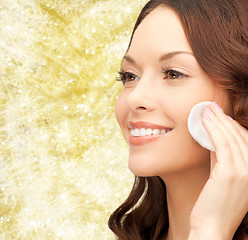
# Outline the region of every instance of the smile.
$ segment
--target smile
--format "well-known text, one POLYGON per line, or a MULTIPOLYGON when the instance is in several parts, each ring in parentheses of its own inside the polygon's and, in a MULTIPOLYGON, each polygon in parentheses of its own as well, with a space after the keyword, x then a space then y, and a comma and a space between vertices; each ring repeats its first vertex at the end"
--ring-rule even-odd
POLYGON ((158 138, 163 136, 173 130, 172 128, 166 127, 159 125, 146 122, 130 122, 132 121, 128 122, 128 127, 130 130, 130 132, 129 143, 133 145, 140 145, 144 144, 157 140, 158 138))
POLYGON ((170 131, 169 129, 165 129, 159 130, 161 129, 156 129, 146 128, 148 129, 142 128, 134 128, 136 129, 131 129, 131 136, 140 137, 144 136, 159 135, 163 135, 170 131))

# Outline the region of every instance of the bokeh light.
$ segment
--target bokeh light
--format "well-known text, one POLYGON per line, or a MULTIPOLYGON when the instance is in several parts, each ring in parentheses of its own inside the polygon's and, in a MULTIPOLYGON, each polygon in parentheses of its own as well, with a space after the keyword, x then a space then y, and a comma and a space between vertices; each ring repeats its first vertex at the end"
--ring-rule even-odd
POLYGON ((116 73, 119 69, 121 59, 126 49, 134 23, 140 10, 148 0, 1 0, 0 13, 0 137, 0 239, 36 239, 76 240, 81 239, 116 239, 106 225, 109 215, 128 195, 134 178, 127 168, 127 146, 116 122, 113 111, 116 98, 122 87, 121 83, 115 81, 116 73))

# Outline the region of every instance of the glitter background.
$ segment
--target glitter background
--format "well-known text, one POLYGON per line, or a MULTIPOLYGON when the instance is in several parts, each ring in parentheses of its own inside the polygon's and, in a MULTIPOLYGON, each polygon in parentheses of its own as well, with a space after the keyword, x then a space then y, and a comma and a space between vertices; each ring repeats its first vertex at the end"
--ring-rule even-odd
POLYGON ((140 10, 147 0, 54 0, 1 0, 0 9, 0 148, 0 239, 56 239, 61 240, 94 239, 115 239, 106 224, 110 214, 128 195, 134 178, 127 168, 127 148, 113 114, 113 108, 115 100, 122 87, 121 83, 115 81, 116 73, 119 69, 121 59, 126 49, 134 22, 140 10))

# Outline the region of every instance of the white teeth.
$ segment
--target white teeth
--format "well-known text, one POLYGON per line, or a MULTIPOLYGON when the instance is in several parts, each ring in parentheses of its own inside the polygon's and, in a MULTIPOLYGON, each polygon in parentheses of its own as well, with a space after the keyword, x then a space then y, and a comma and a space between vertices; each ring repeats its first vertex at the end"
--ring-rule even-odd
POLYGON ((134 136, 140 136, 140 130, 136 128, 134 132, 134 136))
POLYGON ((141 128, 143 129, 140 129, 140 136, 145 136, 146 135, 146 131, 145 128, 141 128))
POLYGON ((152 129, 146 129, 146 135, 152 135, 152 129))
POLYGON ((167 133, 167 131, 163 129, 164 130, 156 129, 150 129, 140 128, 142 129, 134 128, 136 129, 131 129, 131 136, 139 137, 142 136, 161 135, 159 134, 163 135, 167 133))
POLYGON ((160 130, 158 129, 154 129, 153 131, 153 135, 157 135, 160 134, 160 130))
POLYGON ((135 130, 136 129, 131 129, 131 136, 134 136, 135 130))

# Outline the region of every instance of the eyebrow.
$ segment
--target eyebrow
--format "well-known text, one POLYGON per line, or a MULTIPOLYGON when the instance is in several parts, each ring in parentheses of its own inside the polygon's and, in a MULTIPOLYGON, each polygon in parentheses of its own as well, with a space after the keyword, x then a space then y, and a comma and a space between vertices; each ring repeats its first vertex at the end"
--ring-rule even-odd
POLYGON ((187 54, 193 56, 194 56, 192 52, 182 51, 173 51, 175 52, 171 52, 163 54, 159 59, 159 62, 161 62, 169 59, 175 56, 175 55, 182 54, 187 54))
MULTIPOLYGON (((167 53, 161 55, 160 59, 159 57, 159 62, 161 62, 169 59, 175 56, 175 55, 182 54, 187 54, 193 56, 194 56, 192 52, 182 51, 175 51, 167 53)), ((128 55, 126 55, 124 56, 122 62, 125 58, 125 60, 131 63, 135 64, 135 60, 131 57, 128 55)))

